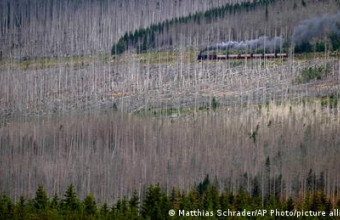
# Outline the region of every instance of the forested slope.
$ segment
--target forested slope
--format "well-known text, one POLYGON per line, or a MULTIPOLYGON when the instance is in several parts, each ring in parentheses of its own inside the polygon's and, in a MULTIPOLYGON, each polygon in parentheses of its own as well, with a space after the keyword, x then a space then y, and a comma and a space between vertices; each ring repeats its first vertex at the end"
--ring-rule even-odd
POLYGON ((339 9, 339 2, 335 0, 317 1, 319 0, 290 0, 286 1, 278 0, 259 0, 257 1, 240 3, 235 5, 227 5, 209 10, 203 13, 198 13, 177 19, 168 20, 144 29, 140 29, 133 32, 127 33, 112 47, 112 54, 121 53, 128 49, 140 52, 149 50, 168 49, 173 49, 177 50, 187 48, 201 49, 210 44, 231 41, 240 41, 256 39, 262 36, 274 37, 279 36, 290 43, 292 43, 292 35, 295 29, 303 20, 311 18, 319 17, 325 14, 335 14, 339 9))
POLYGON ((204 11, 210 8, 221 6, 227 3, 235 3, 245 1, 243 0, 176 0, 172 1, 162 0, 143 0, 139 1, 129 0, 98 0, 94 1, 86 0, 47 0, 43 1, 37 0, 4 0, 0 2, 0 57, 21 57, 31 57, 77 55, 95 53, 109 53, 112 44, 127 31, 132 31, 139 28, 148 26, 152 24, 176 17, 184 16, 197 11, 204 11))

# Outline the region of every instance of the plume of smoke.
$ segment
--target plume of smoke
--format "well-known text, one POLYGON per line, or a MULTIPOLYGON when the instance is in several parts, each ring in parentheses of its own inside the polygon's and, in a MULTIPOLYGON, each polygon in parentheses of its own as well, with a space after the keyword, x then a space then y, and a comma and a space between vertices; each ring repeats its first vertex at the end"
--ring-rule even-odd
POLYGON ((273 38, 270 38, 266 36, 262 36, 258 38, 250 40, 242 41, 231 41, 219 43, 218 44, 209 46, 205 48, 202 52, 212 50, 246 50, 261 49, 265 49, 270 51, 274 51, 282 47, 283 42, 283 38, 278 36, 273 38))
POLYGON ((316 17, 305 20, 300 23, 294 30, 292 38, 294 43, 296 44, 300 44, 301 42, 308 41, 312 39, 319 39, 323 37, 324 36, 329 36, 329 34, 334 33, 338 36, 340 36, 340 12, 337 12, 339 13, 333 15, 325 14, 320 17, 316 17))

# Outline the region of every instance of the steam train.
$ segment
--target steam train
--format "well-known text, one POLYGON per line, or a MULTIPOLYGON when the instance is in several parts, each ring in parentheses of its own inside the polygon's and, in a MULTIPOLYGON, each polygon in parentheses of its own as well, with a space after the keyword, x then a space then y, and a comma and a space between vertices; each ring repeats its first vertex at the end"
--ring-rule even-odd
POLYGON ((228 54, 224 55, 214 54, 204 54, 201 52, 200 52, 197 58, 198 61, 207 60, 218 60, 237 59, 266 59, 283 58, 287 58, 289 54, 285 53, 272 53, 254 54, 253 53, 247 54, 228 54))

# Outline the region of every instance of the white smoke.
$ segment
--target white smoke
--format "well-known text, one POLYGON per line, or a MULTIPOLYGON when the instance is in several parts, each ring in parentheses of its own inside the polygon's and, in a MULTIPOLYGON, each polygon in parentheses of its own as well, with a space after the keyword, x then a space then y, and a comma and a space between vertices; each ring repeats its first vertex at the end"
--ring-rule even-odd
POLYGON ((312 39, 320 39, 323 37, 327 37, 332 33, 336 34, 336 35, 340 36, 340 12, 337 12, 339 13, 333 15, 325 14, 320 17, 311 18, 303 21, 295 28, 293 34, 292 39, 295 44, 299 44, 303 42, 304 41, 308 41, 312 39))
POLYGON ((270 51, 274 51, 282 47, 283 43, 284 42, 282 37, 278 37, 270 38, 266 36, 262 36, 258 38, 250 40, 242 41, 231 41, 219 43, 215 45, 209 46, 204 49, 204 51, 211 50, 246 50, 261 49, 265 49, 270 51))
MULTIPOLYGON (((325 14, 319 17, 316 17, 304 20, 294 29, 292 37, 293 42, 297 45, 305 41, 309 41, 313 39, 321 39, 324 37, 329 37, 330 34, 335 34, 340 37, 340 12, 333 15, 325 14)), ((284 42, 283 37, 278 37, 270 38, 267 36, 262 36, 258 38, 250 40, 242 41, 234 41, 224 42, 213 45, 207 47, 202 51, 215 50, 243 50, 264 49, 268 51, 275 51, 281 48, 284 42)))

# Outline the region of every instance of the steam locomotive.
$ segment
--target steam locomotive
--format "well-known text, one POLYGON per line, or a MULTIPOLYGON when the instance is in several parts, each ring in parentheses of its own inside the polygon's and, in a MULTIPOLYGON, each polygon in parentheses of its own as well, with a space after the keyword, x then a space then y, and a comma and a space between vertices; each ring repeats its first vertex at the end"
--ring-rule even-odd
POLYGON ((216 54, 204 54, 201 52, 200 52, 197 58, 198 61, 207 60, 218 60, 237 59, 266 59, 283 58, 287 58, 289 54, 285 53, 272 53, 254 54, 253 53, 247 54, 225 54, 227 55, 220 54, 222 55, 216 54))

